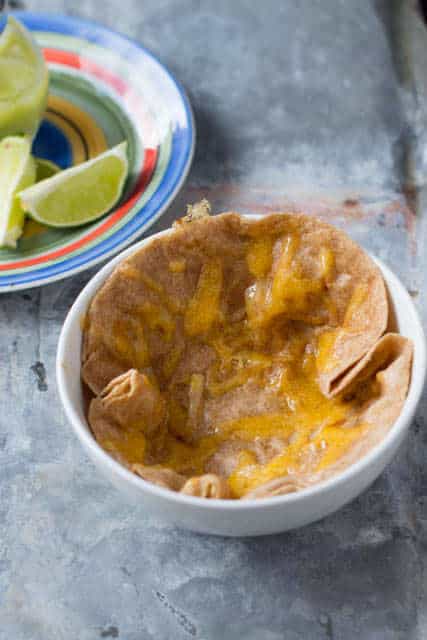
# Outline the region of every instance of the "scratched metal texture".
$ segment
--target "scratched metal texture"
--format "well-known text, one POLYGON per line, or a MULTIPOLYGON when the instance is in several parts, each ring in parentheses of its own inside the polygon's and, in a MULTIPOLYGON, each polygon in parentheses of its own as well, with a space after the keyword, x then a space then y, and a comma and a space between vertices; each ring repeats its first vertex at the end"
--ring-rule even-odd
MULTIPOLYGON (((105 637, 126 640, 360 640, 425 640, 427 636, 427 470, 426 396, 404 446, 381 478, 356 501, 323 521, 295 532, 255 539, 222 539, 183 532, 147 518, 142 509, 129 508, 114 489, 100 478, 74 438, 59 405, 54 378, 55 346, 66 311, 94 271, 36 290, 2 295, 0 304, 0 640, 94 640, 105 637)), ((154 51, 184 83, 193 102, 198 130, 197 152, 187 186, 155 230, 163 228, 184 211, 184 204, 208 196, 216 211, 227 209, 258 213, 281 209, 299 209, 315 213, 347 230, 362 245, 386 261, 402 278, 427 322, 426 287, 426 201, 423 182, 427 173, 427 36, 414 2, 392 0, 218 1, 174 0, 69 1, 32 0, 25 3, 28 9, 60 11, 93 18, 135 37, 154 51)))

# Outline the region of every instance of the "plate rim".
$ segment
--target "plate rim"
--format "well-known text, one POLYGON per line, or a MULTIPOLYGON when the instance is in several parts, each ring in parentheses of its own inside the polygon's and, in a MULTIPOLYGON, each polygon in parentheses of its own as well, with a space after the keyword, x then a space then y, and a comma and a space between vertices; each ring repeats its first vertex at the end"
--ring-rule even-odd
MULTIPOLYGON (((163 70, 175 86, 185 108, 188 119, 188 125, 191 141, 188 149, 184 167, 174 187, 150 219, 143 223, 137 230, 114 247, 106 251, 82 264, 72 267, 69 271, 56 273, 40 278, 35 278, 32 282, 13 283, 2 285, 0 281, 0 293, 4 293, 37 288, 58 281, 66 279, 91 268, 122 251, 143 235, 165 212, 179 193, 188 176, 194 157, 197 136, 194 112, 186 90, 182 84, 162 61, 148 48, 141 44, 137 40, 94 20, 52 12, 39 12, 20 10, 7 12, 6 16, 11 15, 17 19, 24 18, 51 21, 59 20, 71 24, 78 24, 84 27, 93 27, 107 34, 111 34, 128 42, 154 60, 163 70)), ((52 31, 48 25, 46 32, 52 31)))

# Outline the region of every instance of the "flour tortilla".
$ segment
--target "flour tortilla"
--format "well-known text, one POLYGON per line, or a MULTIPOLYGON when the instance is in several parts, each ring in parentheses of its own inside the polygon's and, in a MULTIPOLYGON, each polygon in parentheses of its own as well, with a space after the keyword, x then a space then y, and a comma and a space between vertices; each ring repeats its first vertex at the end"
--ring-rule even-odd
POLYGON ((170 469, 154 469, 148 465, 138 464, 131 464, 130 470, 148 482, 150 482, 159 486, 175 491, 180 491, 186 482, 186 477, 177 473, 170 469))
MULTIPOLYGON (((116 326, 124 326, 131 332, 130 321, 135 309, 147 302, 161 304, 164 299, 176 301, 181 309, 186 306, 194 291, 202 264, 211 256, 221 256, 227 285, 222 294, 222 306, 230 313, 244 312, 244 292, 253 280, 246 264, 245 253, 249 238, 267 235, 278 238, 291 234, 299 234, 300 246, 297 257, 306 277, 316 276, 319 268, 319 253, 322 247, 330 249, 335 257, 334 274, 327 286, 328 297, 334 309, 333 315, 319 304, 319 313, 325 320, 318 330, 330 330, 343 325, 345 314, 355 289, 362 282, 365 289, 364 298, 342 331, 331 353, 330 362, 336 363, 319 373, 319 385, 325 395, 331 396, 341 391, 351 379, 351 368, 371 349, 387 328, 389 313, 385 284, 378 268, 365 252, 341 231, 320 220, 297 214, 274 214, 259 220, 249 220, 232 213, 211 217, 203 217, 190 223, 179 225, 171 235, 154 240, 120 264, 95 296, 90 306, 84 338, 82 375, 85 382, 95 394, 99 393, 111 379, 136 364, 131 360, 127 360, 118 350, 112 339, 116 326), (145 274, 162 288, 157 291, 138 278, 138 272, 145 274), (185 272, 170 272, 170 263, 185 260, 185 272)), ((161 366, 174 346, 163 339, 158 330, 144 326, 150 353, 150 361, 161 384, 163 376, 161 366)), ((215 355, 206 348, 199 366, 193 372, 204 372, 215 355)), ((183 335, 182 324, 178 320, 174 342, 184 347, 189 344, 183 335)), ((192 368, 192 363, 184 361, 194 356, 192 347, 185 355, 181 368, 192 368)))
POLYGON ((398 334, 388 334, 381 338, 372 350, 365 356, 352 380, 352 384, 347 393, 356 392, 358 386, 373 378, 377 384, 376 395, 361 406, 358 421, 369 426, 364 435, 337 463, 320 472, 301 474, 289 474, 264 484, 245 494, 244 499, 262 498, 282 495, 317 484, 335 475, 361 458, 382 440, 399 416, 406 398, 410 382, 413 348, 409 340, 398 334))
MULTIPOLYGON (((112 380, 97 397, 92 400, 89 407, 88 419, 96 439, 102 443, 120 440, 123 436, 123 430, 127 427, 132 426, 144 436, 151 436, 164 426, 166 415, 165 401, 156 387, 151 382, 146 375, 139 372, 135 369, 131 369, 112 380)), ((112 455, 120 462, 127 465, 127 461, 118 451, 112 450, 112 455)))
MULTIPOLYGON (((309 313, 292 315, 292 310, 272 321, 294 324, 319 337, 326 332, 337 332, 338 338, 332 345, 327 369, 318 368, 318 384, 326 398, 350 390, 362 374, 387 355, 388 364, 380 378, 394 365, 402 365, 402 356, 396 346, 410 343, 399 336, 382 336, 389 325, 389 307, 385 284, 378 268, 365 252, 341 231, 317 219, 298 214, 274 214, 259 220, 249 220, 234 213, 227 213, 212 217, 194 217, 178 223, 171 234, 155 239, 119 264, 92 300, 85 323, 82 358, 82 379, 96 397, 92 402, 88 418, 96 438, 102 438, 110 430, 117 436, 121 429, 110 397, 113 390, 107 386, 114 380, 134 369, 148 380, 156 380, 155 392, 150 388, 150 399, 156 392, 160 407, 164 407, 163 399, 170 394, 185 405, 188 397, 188 380, 195 375, 206 381, 209 369, 217 359, 216 351, 200 339, 185 334, 183 317, 189 302, 194 294, 202 267, 208 260, 220 258, 223 271, 223 284, 220 301, 220 312, 225 323, 245 316, 245 291, 255 281, 246 262, 247 247, 255 238, 271 236, 276 256, 283 238, 297 234, 299 242, 295 258, 302 276, 307 279, 319 277, 319 255, 325 248, 334 254, 334 264, 321 296, 312 298, 309 313), (350 315, 347 311, 362 282, 363 294, 350 315)), ((197 422, 192 427, 192 434, 183 433, 179 436, 190 441, 210 433, 216 425, 246 416, 281 412, 283 401, 268 388, 259 388, 251 379, 218 397, 205 394, 197 422)), ((380 397, 367 415, 376 415, 376 419, 386 430, 399 413, 408 388, 410 359, 405 358, 407 373, 394 382, 398 389, 382 403, 380 397)), ((224 457, 224 464, 212 462, 205 470, 220 477, 233 466, 224 457)), ((163 473, 159 481, 177 490, 182 480, 163 473)), ((261 442, 260 456, 266 461, 275 447, 261 442)), ((148 414, 146 405, 138 400, 132 410, 148 414)), ((156 415, 150 434, 167 418, 156 415)), ((235 459, 239 447, 235 442, 231 448, 235 459)), ((278 265, 273 258, 270 276, 278 265)), ((294 487, 303 486, 306 481, 301 478, 294 487)), ((148 480, 146 467, 143 472, 148 480)))

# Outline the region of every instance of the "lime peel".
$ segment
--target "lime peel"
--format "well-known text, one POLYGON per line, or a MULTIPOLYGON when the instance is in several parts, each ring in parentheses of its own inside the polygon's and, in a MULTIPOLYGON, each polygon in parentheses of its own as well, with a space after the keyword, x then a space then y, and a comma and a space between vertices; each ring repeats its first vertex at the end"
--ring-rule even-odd
POLYGON ((49 80, 47 67, 40 48, 37 44, 28 30, 10 15, 0 38, 0 139, 6 136, 24 134, 34 136, 38 128, 41 118, 46 106, 49 80))
POLYGON ((32 218, 45 225, 57 228, 78 226, 96 220, 112 208, 119 200, 128 172, 128 161, 126 151, 127 143, 123 142, 96 157, 85 162, 56 174, 20 192, 19 196, 22 207, 32 218))
POLYGON ((3 139, 0 144, 0 246, 15 248, 18 239, 22 234, 25 216, 19 200, 16 195, 18 191, 33 184, 35 180, 36 172, 34 159, 30 156, 31 146, 30 141, 25 137, 11 136, 3 139))

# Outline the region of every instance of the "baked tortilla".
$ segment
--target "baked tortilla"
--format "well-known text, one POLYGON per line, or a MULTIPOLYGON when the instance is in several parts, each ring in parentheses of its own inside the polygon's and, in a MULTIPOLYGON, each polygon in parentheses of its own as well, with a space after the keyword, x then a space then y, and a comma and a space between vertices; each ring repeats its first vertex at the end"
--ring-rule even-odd
POLYGON ((409 384, 412 347, 408 340, 395 334, 385 334, 390 318, 388 297, 380 270, 364 251, 339 230, 319 220, 298 214, 275 214, 253 221, 232 212, 213 217, 195 216, 176 224, 173 233, 157 238, 119 264, 92 300, 85 323, 82 359, 82 378, 94 395, 87 418, 96 438, 113 456, 148 481, 203 497, 250 497, 297 490, 353 462, 352 455, 358 457, 385 434, 400 412, 409 384), (399 366, 394 392, 387 382, 399 366), (329 460, 326 470, 322 468, 322 459, 329 460))
POLYGON ((321 471, 302 474, 289 474, 259 486, 245 495, 244 499, 267 497, 289 493, 321 482, 338 473, 358 460, 379 443, 398 417, 404 402, 409 384, 412 361, 412 345, 410 341, 397 334, 384 335, 363 359, 353 377, 351 387, 347 389, 346 394, 357 393, 357 387, 370 382, 377 387, 374 398, 370 397, 360 408, 359 420, 369 425, 362 437, 345 455, 334 464, 321 471))

